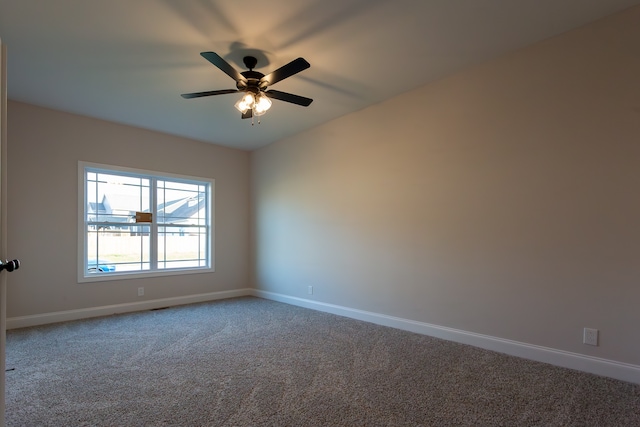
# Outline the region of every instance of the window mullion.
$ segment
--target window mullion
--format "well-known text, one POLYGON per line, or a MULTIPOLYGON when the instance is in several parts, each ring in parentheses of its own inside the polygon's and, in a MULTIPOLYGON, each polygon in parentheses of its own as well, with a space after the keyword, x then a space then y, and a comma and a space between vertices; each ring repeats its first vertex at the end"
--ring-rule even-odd
MULTIPOLYGON (((89 191, 88 180, 88 173, 86 169, 84 171, 84 205, 83 209, 84 229, 84 250, 83 267, 83 271, 88 271, 88 257, 89 259, 88 246, 89 235, 88 231, 89 229, 88 210, 88 203, 87 203, 89 191)), ((97 187, 96 190, 96 197, 97 199, 97 187)))
POLYGON ((150 195, 150 207, 152 214, 152 220, 150 230, 150 266, 152 271, 158 270, 158 236, 157 213, 158 215, 157 206, 157 178, 151 176, 150 195))

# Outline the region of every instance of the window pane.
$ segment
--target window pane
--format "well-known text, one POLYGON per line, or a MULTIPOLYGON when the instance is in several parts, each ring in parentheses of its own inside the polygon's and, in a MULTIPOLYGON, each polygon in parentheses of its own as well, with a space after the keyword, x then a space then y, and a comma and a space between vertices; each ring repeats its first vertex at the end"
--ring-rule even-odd
POLYGON ((205 227, 158 227, 158 269, 193 267, 200 267, 207 266, 207 246, 206 241, 207 231, 205 227))
POLYGON ((128 226, 102 225, 88 225, 87 232, 88 237, 87 242, 87 271, 92 274, 97 273, 109 273, 115 271, 136 271, 147 270, 151 267, 149 263, 150 239, 150 227, 135 225, 128 226))
POLYGON ((206 186, 202 185, 179 182, 159 180, 157 190, 157 212, 159 224, 206 225, 206 216, 207 190, 206 186))
POLYGON ((135 222, 135 213, 139 211, 144 212, 150 212, 150 180, 145 178, 102 173, 87 173, 87 220, 108 223, 128 223, 135 222))

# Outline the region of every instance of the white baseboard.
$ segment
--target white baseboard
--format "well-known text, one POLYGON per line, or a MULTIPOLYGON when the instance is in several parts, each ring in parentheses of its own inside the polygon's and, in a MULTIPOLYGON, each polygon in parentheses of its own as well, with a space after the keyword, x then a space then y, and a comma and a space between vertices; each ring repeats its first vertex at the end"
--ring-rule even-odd
POLYGON ((259 297, 364 321, 435 337, 532 360, 612 378, 633 383, 640 384, 640 366, 535 345, 465 331, 396 317, 335 305, 259 290, 251 289, 249 294, 259 297))
POLYGON ((138 302, 120 304, 48 313, 28 316, 23 316, 7 318, 6 325, 8 330, 13 329, 81 319, 124 313, 154 309, 166 307, 210 301, 229 298, 253 295, 252 290, 248 289, 224 291, 169 298, 149 300, 138 302))

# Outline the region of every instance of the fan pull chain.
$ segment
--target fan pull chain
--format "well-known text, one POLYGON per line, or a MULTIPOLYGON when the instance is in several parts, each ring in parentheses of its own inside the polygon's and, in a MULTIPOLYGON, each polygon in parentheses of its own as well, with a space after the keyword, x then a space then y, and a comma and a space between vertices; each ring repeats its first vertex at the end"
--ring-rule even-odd
MULTIPOLYGON (((256 116, 255 111, 255 109, 252 109, 252 118, 251 116, 252 122, 252 126, 254 126, 254 117, 256 116)), ((259 115, 258 117, 257 124, 261 124, 261 120, 259 115)))

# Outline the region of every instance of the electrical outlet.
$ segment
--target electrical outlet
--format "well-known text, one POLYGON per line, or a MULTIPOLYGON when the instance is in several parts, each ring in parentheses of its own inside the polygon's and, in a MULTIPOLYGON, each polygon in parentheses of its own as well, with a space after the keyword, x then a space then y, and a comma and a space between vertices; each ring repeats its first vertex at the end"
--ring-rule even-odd
POLYGON ((313 286, 309 285, 311 286, 308 286, 308 295, 312 295, 313 293, 313 286))
POLYGON ((589 345, 598 346, 598 335, 599 331, 596 329, 588 328, 584 328, 583 337, 583 343, 589 345))
POLYGON ((144 287, 138 287, 138 296, 144 296, 144 287))

